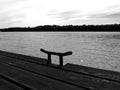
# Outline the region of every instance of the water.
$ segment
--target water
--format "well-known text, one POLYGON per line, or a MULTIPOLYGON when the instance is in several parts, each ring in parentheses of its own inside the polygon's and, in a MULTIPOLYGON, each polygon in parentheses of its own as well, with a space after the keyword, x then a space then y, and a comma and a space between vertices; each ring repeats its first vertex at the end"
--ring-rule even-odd
MULTIPOLYGON (((47 57, 44 53, 40 52, 40 48, 46 49, 47 50, 61 52, 71 51, 74 53, 70 56, 68 56, 64 57, 64 64, 68 63, 72 63, 81 65, 93 67, 110 70, 119 71, 120 71, 120 33, 116 33, 110 32, 112 33, 105 32, 107 33, 99 32, 76 32, 0 32, 0 48, 1 50, 13 52, 22 54, 34 56, 38 57, 47 58, 47 57)), ((53 62, 54 63, 58 64, 58 57, 56 56, 52 56, 53 62)))

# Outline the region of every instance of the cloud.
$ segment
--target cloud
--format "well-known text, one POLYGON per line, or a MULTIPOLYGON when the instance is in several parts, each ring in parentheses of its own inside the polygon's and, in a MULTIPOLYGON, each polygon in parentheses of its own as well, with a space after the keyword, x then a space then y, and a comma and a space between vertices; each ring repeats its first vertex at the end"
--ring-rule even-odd
POLYGON ((120 3, 113 5, 107 7, 106 9, 111 10, 115 9, 113 10, 117 9, 120 9, 120 3))
POLYGON ((0 3, 3 4, 7 4, 16 3, 28 1, 29 0, 1 0, 0 3))
POLYGON ((48 16, 57 20, 58 21, 66 22, 69 21, 73 20, 84 17, 85 16, 81 14, 83 14, 82 11, 75 10, 71 10, 60 12, 56 10, 53 10, 48 12, 48 16))
MULTIPOLYGON (((5 14, 7 15, 8 13, 11 14, 24 11, 25 8, 28 7, 27 2, 27 0, 17 0, 19 1, 15 0, 3 0, 5 1, 1 1, 0 4, 0 15, 2 14, 6 15, 5 14), (25 1, 26 1, 26 2, 25 3, 25 1)), ((0 17, 0 18, 1 18, 2 17, 0 17)))
POLYGON ((0 17, 0 22, 4 22, 14 20, 18 19, 22 19, 26 16, 25 15, 21 13, 22 14, 17 13, 19 14, 8 15, 10 14, 5 15, 7 14, 3 15, 5 14, 1 15, 0 14, 1 19, 0 17))
POLYGON ((120 19, 120 12, 116 13, 109 14, 104 16, 104 18, 109 18, 113 19, 117 18, 115 19, 120 19))
POLYGON ((19 6, 17 5, 22 4, 28 0, 1 0, 0 3, 0 9, 2 10, 3 9, 4 11, 5 8, 8 9, 12 7, 16 8, 13 6, 19 6))
POLYGON ((118 5, 113 5, 111 6, 110 6, 106 8, 102 11, 102 9, 100 12, 90 13, 84 13, 83 11, 75 10, 71 10, 60 12, 56 10, 53 10, 48 13, 48 17, 49 16, 52 18, 56 19, 57 22, 58 20, 59 24, 100 24, 98 23, 102 24, 103 22, 103 24, 116 23, 114 22, 119 23, 120 21, 120 11, 119 13, 118 8, 120 8, 120 6, 118 5))
POLYGON ((66 20, 66 23, 65 21, 60 23, 60 24, 64 25, 62 24, 71 24, 75 25, 90 24, 96 24, 94 25, 99 24, 119 24, 120 22, 120 12, 115 12, 117 13, 112 12, 108 13, 100 13, 102 12, 94 14, 82 15, 81 16, 79 15, 76 20, 75 18, 70 20, 66 20))
POLYGON ((103 18, 104 19, 112 19, 119 18, 120 16, 120 3, 113 5, 111 5, 105 8, 101 11, 90 15, 91 20, 92 19, 96 18, 97 19, 103 18))
POLYGON ((23 14, 19 14, 17 15, 8 15, 0 16, 1 17, 0 20, 1 24, 0 22, 0 28, 4 28, 12 26, 16 24, 18 24, 22 22, 25 17, 23 14))
POLYGON ((90 19, 120 19, 120 12, 117 12, 113 13, 115 12, 111 12, 109 13, 98 13, 100 14, 96 13, 98 14, 93 14, 89 15, 90 19))
POLYGON ((70 11, 67 11, 59 13, 58 18, 65 21, 68 20, 66 21, 74 19, 80 16, 78 11, 74 10, 70 11))
POLYGON ((120 5, 113 5, 117 3, 112 3, 116 1, 114 0, 111 1, 107 0, 98 1, 94 0, 90 1, 89 0, 82 1, 84 0, 78 0, 76 1, 72 0, 69 2, 65 0, 60 1, 54 0, 47 1, 47 0, 43 1, 45 0, 0 0, 0 19, 1 25, 2 25, 6 23, 6 27, 9 23, 9 25, 15 25, 14 21, 15 22, 18 23, 25 22, 21 25, 25 25, 46 24, 50 24, 52 23, 57 24, 61 23, 70 24, 89 23, 96 23, 96 21, 102 23, 103 21, 103 23, 111 20, 111 22, 116 20, 118 23, 118 17, 120 20, 120 15, 119 11, 120 9, 120 5), (87 3, 85 2, 87 1, 87 3), (105 2, 107 3, 104 3, 105 2), (112 6, 109 6, 110 5, 112 6))

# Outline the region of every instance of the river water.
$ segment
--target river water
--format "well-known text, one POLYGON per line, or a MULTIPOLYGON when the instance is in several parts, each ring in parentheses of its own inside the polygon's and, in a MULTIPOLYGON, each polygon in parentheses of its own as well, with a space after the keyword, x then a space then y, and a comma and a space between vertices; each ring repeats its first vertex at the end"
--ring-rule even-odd
MULTIPOLYGON (((0 50, 8 51, 22 54, 34 56, 43 58, 47 58, 47 55, 43 54, 45 53, 40 52, 40 48, 46 49, 47 50, 61 52, 72 51, 73 53, 72 55, 64 57, 64 64, 68 63, 72 63, 81 65, 93 67, 110 70, 119 71, 120 71, 120 33, 110 32, 0 32, 0 50)), ((52 62, 56 64, 58 64, 58 59, 60 59, 56 56, 52 56, 52 62)))

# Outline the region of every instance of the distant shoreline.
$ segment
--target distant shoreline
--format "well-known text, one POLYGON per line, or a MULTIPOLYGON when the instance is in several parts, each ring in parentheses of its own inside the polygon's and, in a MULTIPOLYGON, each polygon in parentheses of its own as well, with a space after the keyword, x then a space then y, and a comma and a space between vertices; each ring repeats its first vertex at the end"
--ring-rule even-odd
POLYGON ((29 31, 27 32, 32 31, 33 32, 38 31, 42 32, 47 31, 51 31, 49 32, 54 31, 58 31, 56 32, 61 31, 68 31, 69 32, 70 31, 75 32, 73 31, 88 32, 93 32, 91 31, 96 32, 110 32, 108 31, 113 32, 119 32, 120 30, 120 24, 113 24, 109 25, 80 25, 82 26, 78 25, 68 25, 64 26, 54 25, 47 25, 43 26, 31 27, 12 27, 8 28, 0 29, 1 32, 7 32, 11 31, 9 32, 20 31, 18 32, 23 31, 29 31))

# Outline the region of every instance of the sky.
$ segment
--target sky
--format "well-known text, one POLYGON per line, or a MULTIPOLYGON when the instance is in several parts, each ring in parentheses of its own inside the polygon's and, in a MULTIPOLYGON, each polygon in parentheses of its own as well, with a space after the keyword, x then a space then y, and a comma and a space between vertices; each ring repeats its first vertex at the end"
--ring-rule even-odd
POLYGON ((88 25, 95 24, 93 25, 100 24, 119 24, 120 22, 120 0, 0 0, 0 28, 15 27, 32 27, 42 25, 81 25, 85 24, 88 25))

